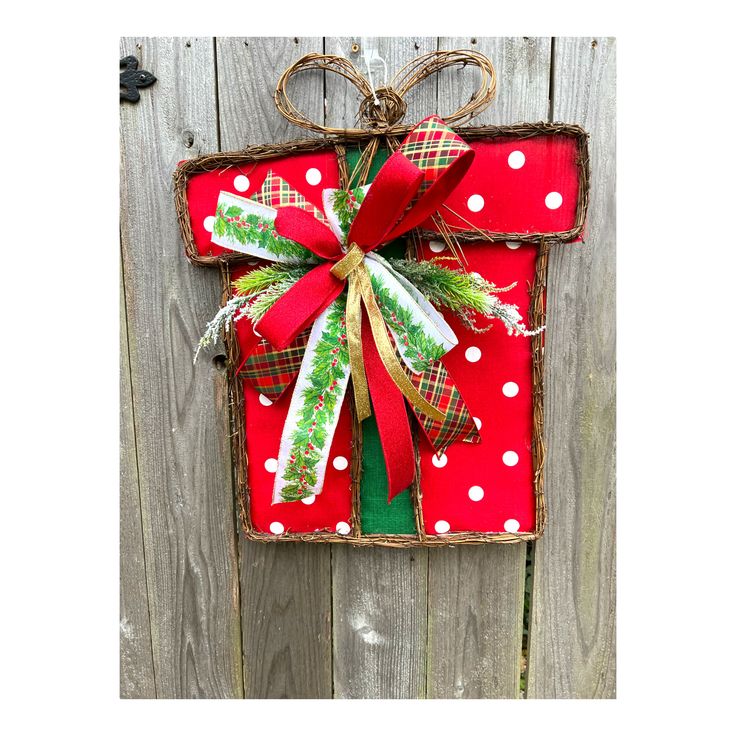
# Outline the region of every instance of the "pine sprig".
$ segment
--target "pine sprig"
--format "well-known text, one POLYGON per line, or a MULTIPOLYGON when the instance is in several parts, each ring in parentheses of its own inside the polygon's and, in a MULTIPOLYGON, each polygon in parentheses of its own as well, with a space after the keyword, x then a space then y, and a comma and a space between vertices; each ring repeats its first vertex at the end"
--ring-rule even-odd
POLYGON ((531 336, 540 333, 543 328, 530 331, 526 327, 516 305, 503 303, 496 293, 507 291, 515 286, 516 282, 506 287, 500 287, 482 278, 480 274, 445 268, 432 261, 409 261, 401 259, 387 259, 391 266, 408 280, 433 304, 438 307, 444 307, 458 314, 465 324, 473 329, 473 312, 489 318, 496 318, 501 320, 510 335, 531 336))
MULTIPOLYGON (((475 326, 475 315, 499 319, 504 325, 510 335, 532 336, 545 329, 528 330, 516 305, 505 303, 496 295, 515 286, 499 287, 476 274, 446 268, 437 264, 436 260, 416 262, 399 259, 387 259, 390 265, 408 280, 435 306, 448 309, 456 314, 468 328, 477 332, 486 331, 475 326)), ((254 324, 309 270, 308 266, 281 263, 268 265, 251 271, 232 283, 236 293, 207 325, 195 354, 195 362, 201 349, 217 342, 221 331, 228 331, 232 323, 243 318, 249 318, 254 324)), ((384 318, 403 342, 406 356, 418 370, 424 370, 441 357, 443 348, 427 337, 414 321, 411 313, 391 298, 390 293, 372 275, 371 280, 384 318)))
POLYGON ((284 501, 294 501, 312 496, 317 482, 317 467, 324 452, 328 426, 332 423, 337 406, 337 402, 344 389, 338 383, 346 371, 349 360, 345 327, 345 296, 340 296, 328 312, 325 327, 316 346, 311 371, 302 395, 302 408, 296 420, 296 427, 290 438, 291 444, 288 462, 282 477, 287 483, 279 494, 284 501))
POLYGON ((217 313, 211 321, 207 323, 204 333, 200 339, 192 362, 196 363, 200 351, 212 344, 216 344, 218 341, 222 332, 228 332, 232 324, 238 317, 236 316, 238 312, 248 301, 247 297, 238 295, 231 298, 217 313))
POLYGON ((213 231, 216 236, 229 238, 236 241, 242 245, 252 245, 267 251, 277 257, 282 257, 302 261, 309 261, 314 260, 313 255, 310 251, 292 240, 282 237, 275 231, 273 222, 252 213, 244 215, 243 209, 234 205, 219 204, 217 208, 213 231))
POLYGON ((277 284, 287 281, 296 281, 308 272, 309 268, 288 264, 271 264, 251 271, 236 279, 232 284, 236 293, 243 295, 252 295, 257 294, 277 284))

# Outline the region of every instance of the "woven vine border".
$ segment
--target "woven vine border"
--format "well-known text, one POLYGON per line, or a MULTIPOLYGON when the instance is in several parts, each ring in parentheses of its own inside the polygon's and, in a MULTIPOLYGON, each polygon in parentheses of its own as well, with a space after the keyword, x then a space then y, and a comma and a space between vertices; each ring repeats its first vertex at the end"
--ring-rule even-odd
MULTIPOLYGON (((547 518, 543 487, 545 458, 543 401, 544 333, 532 337, 533 419, 532 450, 535 504, 535 532, 516 533, 452 532, 441 535, 427 535, 422 514, 418 443, 415 442, 416 479, 411 489, 417 534, 363 534, 360 525, 360 480, 362 473, 362 433, 355 414, 353 396, 349 394, 353 434, 351 465, 352 508, 349 534, 343 535, 331 532, 286 533, 277 535, 255 531, 251 521, 242 382, 234 373, 240 363, 238 341, 228 332, 226 342, 233 453, 241 523, 246 537, 259 542, 330 542, 366 546, 402 547, 494 543, 513 543, 536 540, 542 535, 547 518)), ((456 132, 466 140, 489 140, 512 137, 520 139, 544 135, 565 135, 576 139, 579 182, 575 221, 571 230, 545 233, 480 233, 473 231, 453 231, 459 241, 515 241, 539 244, 534 280, 530 288, 529 326, 533 329, 544 324, 546 311, 545 296, 549 250, 554 244, 572 241, 580 236, 585 224, 589 198, 589 158, 586 132, 579 126, 555 123, 522 123, 506 126, 485 126, 457 128, 456 132)), ((340 175, 343 185, 347 178, 344 144, 357 145, 372 138, 369 133, 364 138, 300 140, 282 144, 255 146, 236 152, 210 154, 186 161, 174 173, 175 206, 187 257, 198 266, 220 266, 222 281, 222 304, 232 296, 231 266, 241 264, 250 259, 247 255, 233 252, 218 256, 201 256, 196 248, 188 210, 187 181, 196 174, 298 153, 333 149, 337 152, 340 175)), ((436 237, 436 233, 427 232, 420 235, 429 238, 436 237)))

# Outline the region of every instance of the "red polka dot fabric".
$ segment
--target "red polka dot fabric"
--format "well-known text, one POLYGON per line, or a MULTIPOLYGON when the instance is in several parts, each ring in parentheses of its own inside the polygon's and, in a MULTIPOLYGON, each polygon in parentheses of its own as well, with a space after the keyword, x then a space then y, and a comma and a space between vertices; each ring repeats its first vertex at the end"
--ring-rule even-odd
MULTIPOLYGON (((443 358, 480 430, 481 444, 453 443, 440 459, 422 434, 420 441, 420 457, 423 512, 426 532, 430 534, 465 531, 494 532, 512 531, 531 532, 535 526, 531 444, 532 434, 532 361, 530 338, 509 336, 501 323, 495 320, 488 332, 481 334, 470 333, 453 315, 448 320, 460 343, 443 358)), ((517 286, 500 296, 506 302, 516 304, 523 315, 527 314, 530 302, 529 285, 534 280, 537 245, 510 242, 466 244, 462 246, 470 271, 476 271, 499 286, 507 286, 515 282, 517 286)), ((434 254, 426 243, 422 249, 423 258, 447 254, 446 249, 434 254)), ((440 242, 434 241, 435 250, 440 250, 440 242)))
POLYGON ((187 188, 188 203, 195 243, 201 256, 219 256, 230 251, 211 242, 211 235, 219 192, 226 191, 244 197, 250 197, 260 189, 269 170, 285 180, 309 201, 321 210, 322 189, 340 187, 336 154, 329 152, 313 152, 221 169, 195 175, 189 180, 187 188))
MULTIPOLYGON (((510 337, 499 321, 485 334, 471 333, 450 315, 448 319, 460 343, 443 358, 479 427, 482 439, 478 445, 455 443, 438 459, 424 436, 419 437, 423 512, 428 535, 465 531, 492 532, 531 532, 535 526, 532 454, 532 366, 530 338, 510 337)), ((465 178, 440 212, 448 223, 457 229, 471 229, 469 225, 494 232, 525 233, 561 232, 574 227, 578 184, 576 140, 562 135, 545 135, 525 139, 500 138, 471 142, 477 156, 465 178)), ((252 522, 257 532, 274 534, 323 531, 349 534, 351 510, 350 464, 352 440, 351 419, 344 404, 329 458, 324 492, 304 502, 270 504, 281 433, 291 397, 291 388, 275 403, 248 385, 244 386, 246 439, 252 522)), ((218 256, 226 251, 210 241, 218 194, 222 190, 248 197, 259 189, 269 169, 284 179, 320 209, 322 189, 339 187, 337 156, 328 151, 301 154, 198 174, 190 179, 187 192, 195 243, 201 256, 218 256)), ((515 304, 525 316, 529 307, 529 287, 534 279, 537 245, 508 242, 462 244, 469 269, 502 287, 516 281, 516 286, 500 298, 515 304)), ((420 258, 449 255, 440 240, 422 243, 420 258)), ((255 260, 234 270, 233 277, 256 265, 255 260)), ((238 335, 251 328, 244 320, 238 323, 238 335)))
MULTIPOLYGON (((560 135, 545 135, 532 138, 518 139, 499 138, 488 141, 475 141, 470 144, 477 154, 469 170, 461 182, 448 198, 440 211, 447 224, 456 229, 471 229, 470 225, 496 233, 531 233, 560 232, 573 228, 577 207, 578 179, 576 162, 577 156, 577 143, 575 139, 560 135)), ((429 221, 425 229, 435 230, 429 221)))

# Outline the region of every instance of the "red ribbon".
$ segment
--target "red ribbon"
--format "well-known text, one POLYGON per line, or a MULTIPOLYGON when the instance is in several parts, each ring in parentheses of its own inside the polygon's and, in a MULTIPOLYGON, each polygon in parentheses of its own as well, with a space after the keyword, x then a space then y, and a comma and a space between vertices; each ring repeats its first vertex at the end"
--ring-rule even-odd
MULTIPOLYGON (((393 240, 428 219, 438 208, 465 175, 475 154, 468 148, 458 153, 433 180, 399 149, 392 154, 376 176, 351 226, 347 239, 348 244, 355 243, 366 253, 393 240), (425 180, 430 185, 418 195, 425 180)), ((345 255, 337 238, 329 228, 303 209, 289 206, 278 209, 274 228, 282 236, 300 244, 325 261, 312 269, 282 296, 258 322, 258 332, 277 349, 284 349, 330 305, 344 289, 346 283, 331 273, 331 267, 345 255)), ((385 458, 390 500, 413 483, 415 473, 414 449, 403 396, 394 385, 381 360, 370 329, 364 319, 362 326, 364 349, 363 357, 374 411, 385 458)), ((418 125, 416 130, 429 121, 441 121, 434 115, 418 125)))

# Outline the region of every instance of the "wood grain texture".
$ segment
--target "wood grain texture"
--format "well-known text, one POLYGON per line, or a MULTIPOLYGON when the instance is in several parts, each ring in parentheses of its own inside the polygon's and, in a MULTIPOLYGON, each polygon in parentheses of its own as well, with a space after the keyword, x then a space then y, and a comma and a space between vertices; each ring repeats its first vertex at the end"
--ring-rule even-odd
MULTIPOLYGON (((332 693, 330 582, 330 548, 325 545, 260 544, 246 540, 240 535, 242 619, 245 696, 252 698, 330 698, 332 693)), ((285 68, 302 55, 311 51, 322 51, 322 38, 226 38, 217 40, 217 59, 221 150, 234 150, 250 144, 284 141, 302 137, 305 132, 287 123, 276 110, 272 96, 278 77, 285 68)), ((290 93, 295 103, 318 120, 322 120, 323 74, 303 77, 290 93)))
POLYGON ((213 43, 211 39, 159 39, 124 39, 120 55, 135 54, 158 79, 136 105, 121 105, 121 230, 132 391, 154 668, 158 698, 242 697, 239 600, 225 377, 208 359, 192 365, 193 348, 207 319, 217 308, 220 294, 217 273, 193 268, 184 258, 172 200, 171 175, 178 160, 217 148, 213 43))
MULTIPOLYGON (((333 545, 333 648, 334 694, 335 698, 418 698, 426 695, 426 640, 427 550, 355 548, 341 545, 333 545)), ((386 62, 389 78, 416 55, 436 49, 436 38, 419 37, 415 38, 326 38, 325 52, 346 55, 365 75, 364 46, 373 47, 386 62), (352 52, 353 43, 360 47, 360 51, 352 52)), ((354 125, 360 99, 356 89, 335 75, 327 74, 325 80, 328 103, 326 123, 337 127, 354 125)), ((417 121, 436 111, 437 77, 429 79, 412 91, 406 121, 417 121)), ((373 85, 380 86, 384 77, 380 63, 370 67, 377 74, 373 85)))
POLYGON ((135 434, 128 348, 128 335, 124 296, 124 286, 121 272, 120 313, 120 467, 121 475, 120 514, 120 698, 152 698, 156 696, 147 588, 135 441, 135 434))
MULTIPOLYGON (((516 122, 534 122, 548 118, 551 51, 551 38, 521 37, 487 38, 449 37, 439 39, 439 49, 471 49, 481 52, 491 59, 497 74, 497 94, 490 106, 471 121, 470 125, 497 124, 510 124, 516 122)), ((467 101, 477 86, 480 73, 477 69, 468 67, 445 70, 440 73, 440 90, 439 113, 449 114, 467 101)))
MULTIPOLYGON (((436 698, 516 698, 520 697, 526 551, 526 544, 458 548, 429 550, 429 629, 428 696, 436 698)), ((440 49, 471 48, 487 55, 493 62, 499 78, 497 99, 472 123, 477 125, 542 120, 547 114, 552 40, 543 38, 440 38, 440 49)), ((439 84, 439 110, 452 112, 467 100, 475 88, 479 74, 470 68, 449 70, 441 73, 439 84)))
POLYGON ((548 283, 548 324, 545 360, 547 466, 545 488, 549 511, 549 524, 535 551, 530 631, 529 698, 610 698, 615 696, 615 316, 615 40, 602 38, 564 38, 554 41, 553 118, 582 125, 590 134, 591 162, 591 198, 587 232, 583 243, 554 248, 550 256, 548 283))
POLYGON ((334 698, 422 698, 425 694, 426 668, 426 607, 427 555, 425 549, 355 548, 333 544, 333 614, 334 698))

